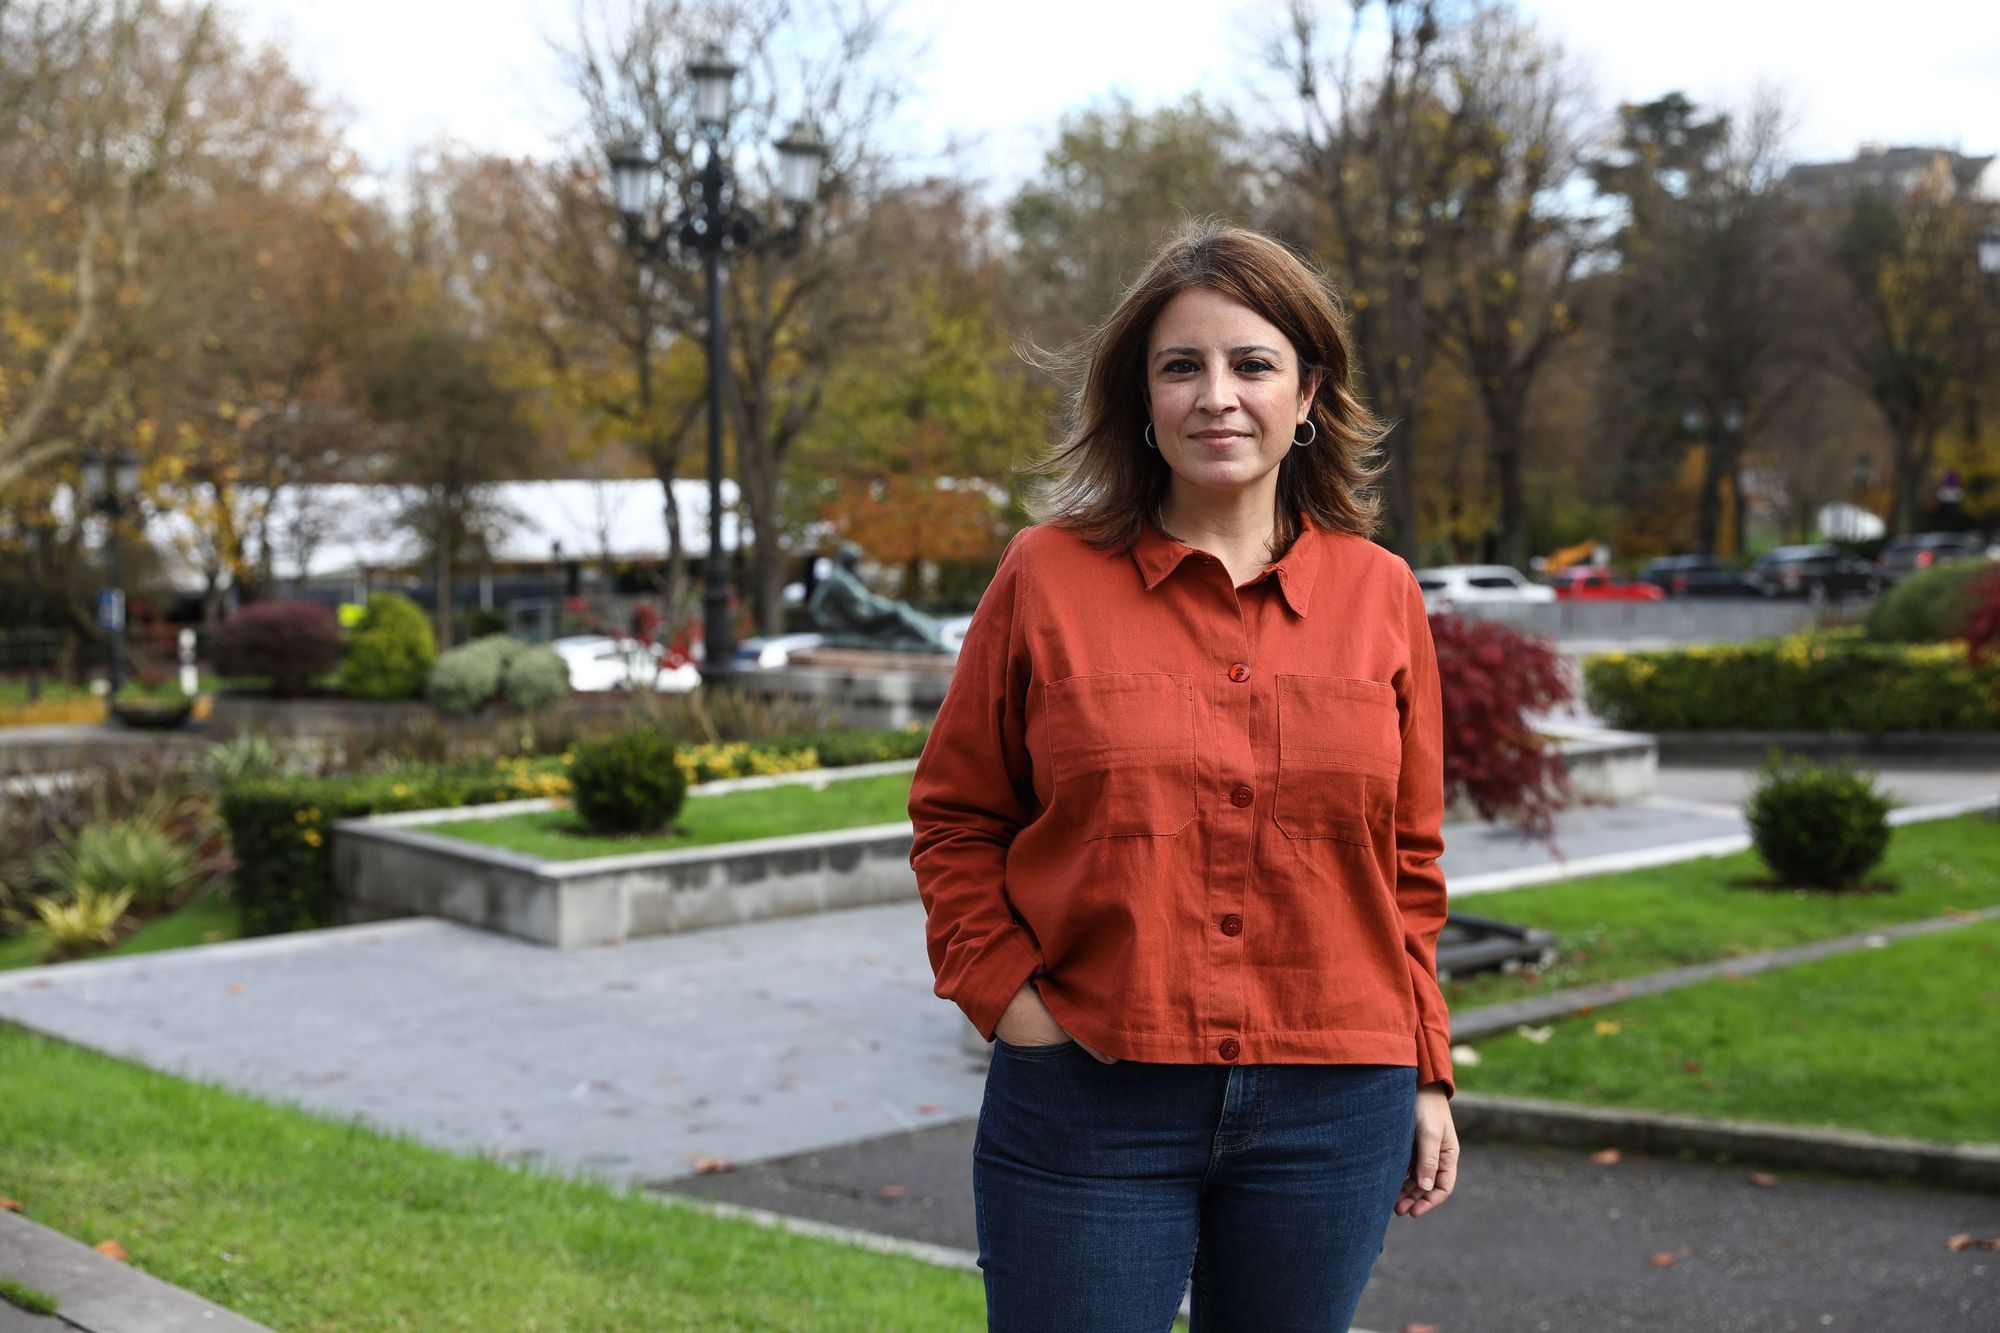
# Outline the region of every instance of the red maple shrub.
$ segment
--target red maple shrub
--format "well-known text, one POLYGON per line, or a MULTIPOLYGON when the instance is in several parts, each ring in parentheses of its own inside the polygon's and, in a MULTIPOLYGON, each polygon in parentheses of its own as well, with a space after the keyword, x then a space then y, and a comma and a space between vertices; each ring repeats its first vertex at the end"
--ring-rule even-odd
POLYGON ((343 642, 335 612, 325 605, 303 600, 278 600, 252 603, 237 611, 217 628, 210 648, 214 668, 224 676, 269 677, 273 694, 285 695, 301 693, 313 678, 335 670, 340 665, 343 642))
POLYGON ((1439 667, 1444 717, 1444 766, 1447 801, 1463 797, 1488 821, 1510 815, 1526 833, 1547 839, 1553 829, 1553 814, 1569 802, 1570 788, 1565 768, 1531 727, 1525 715, 1569 702, 1575 692, 1559 655, 1549 642, 1489 620, 1451 614, 1433 614, 1429 619, 1439 667))
POLYGON ((1965 634, 1970 660, 1975 667, 1981 665, 1989 654, 2000 654, 2000 568, 1994 568, 1976 578, 1967 589, 1968 610, 1965 621, 1965 634))

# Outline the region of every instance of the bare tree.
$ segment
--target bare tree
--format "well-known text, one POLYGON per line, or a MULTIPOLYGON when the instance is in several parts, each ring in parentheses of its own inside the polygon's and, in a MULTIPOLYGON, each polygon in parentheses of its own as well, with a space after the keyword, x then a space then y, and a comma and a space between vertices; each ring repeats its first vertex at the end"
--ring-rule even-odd
POLYGON ((1314 0, 1291 0, 1286 29, 1271 54, 1294 81, 1303 115, 1293 139, 1296 185, 1311 207, 1277 219, 1279 227, 1312 241, 1329 258, 1347 294, 1356 336, 1361 396, 1392 426, 1382 445, 1389 462, 1386 497, 1394 550, 1416 559, 1420 540, 1416 460, 1421 387, 1435 340, 1430 320, 1440 252, 1444 249, 1456 177, 1470 162, 1473 125, 1465 107, 1454 100, 1447 27, 1463 19, 1465 7, 1448 0, 1352 0, 1345 36, 1333 37, 1314 0), (1364 32, 1366 14, 1381 11, 1384 43, 1379 52, 1364 32))

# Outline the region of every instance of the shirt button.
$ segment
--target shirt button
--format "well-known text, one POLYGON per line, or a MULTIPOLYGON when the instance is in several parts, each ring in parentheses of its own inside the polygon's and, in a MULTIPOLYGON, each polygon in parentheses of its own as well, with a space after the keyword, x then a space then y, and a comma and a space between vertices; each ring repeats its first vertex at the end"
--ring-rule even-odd
POLYGON ((1230 798, 1233 804, 1239 808, 1249 805, 1253 798, 1253 793, 1251 788, 1246 785, 1234 788, 1230 798))
POLYGON ((1247 681, 1250 675, 1250 669, 1246 664, 1236 663, 1230 668, 1229 676, 1232 681, 1239 683, 1247 681))
POLYGON ((1240 1053, 1240 1044, 1235 1037, 1223 1038, 1218 1047, 1218 1052, 1224 1060, 1234 1061, 1240 1053))
POLYGON ((1224 934, 1232 937, 1240 934, 1242 930, 1242 921, 1240 916, 1236 914, 1227 914, 1221 919, 1220 928, 1224 934))

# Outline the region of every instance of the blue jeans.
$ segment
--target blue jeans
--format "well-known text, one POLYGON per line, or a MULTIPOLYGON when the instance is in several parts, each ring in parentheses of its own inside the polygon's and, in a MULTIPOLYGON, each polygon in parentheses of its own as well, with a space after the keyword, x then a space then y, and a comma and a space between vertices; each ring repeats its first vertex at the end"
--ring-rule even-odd
POLYGON ((1192 1332, 1348 1329, 1408 1169, 1414 1137, 1415 1066, 1307 1064, 1195 1065, 1123 1061, 1103 1065, 1071 1040, 1047 1047, 995 1043, 974 1144, 974 1182, 979 1248, 991 1333, 1165 1333, 1192 1275, 1192 1332))

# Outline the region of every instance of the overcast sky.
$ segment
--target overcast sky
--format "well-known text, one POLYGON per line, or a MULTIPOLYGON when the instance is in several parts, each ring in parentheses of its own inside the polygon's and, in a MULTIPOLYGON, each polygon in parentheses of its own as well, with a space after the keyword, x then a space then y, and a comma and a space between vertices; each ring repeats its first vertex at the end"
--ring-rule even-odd
MULTIPOLYGON (((2000 149, 2000 8, 1990 0, 1907 0, 1886 9, 1849 0, 1680 0, 1671 6, 1603 0, 1522 0, 1522 8, 1581 59, 1603 107, 1682 88, 1702 105, 1744 106, 1761 82, 1783 93, 1793 118, 1793 160, 1845 158, 1862 142, 1937 144, 1983 155, 2000 149)), ((1119 92, 1145 107, 1176 101, 1192 91, 1248 110, 1276 88, 1254 52, 1275 0, 1012 0, 1005 4, 902 0, 895 19, 902 34, 927 52, 915 66, 899 134, 920 169, 956 168, 1004 191, 1033 171, 1063 112, 1119 92), (942 154, 953 137, 972 145, 954 160, 942 154)), ((279 43, 306 78, 347 111, 352 146, 378 171, 397 171, 416 148, 446 136, 478 149, 539 156, 554 152, 580 120, 548 44, 572 31, 571 0, 232 0, 247 37, 279 43)))

